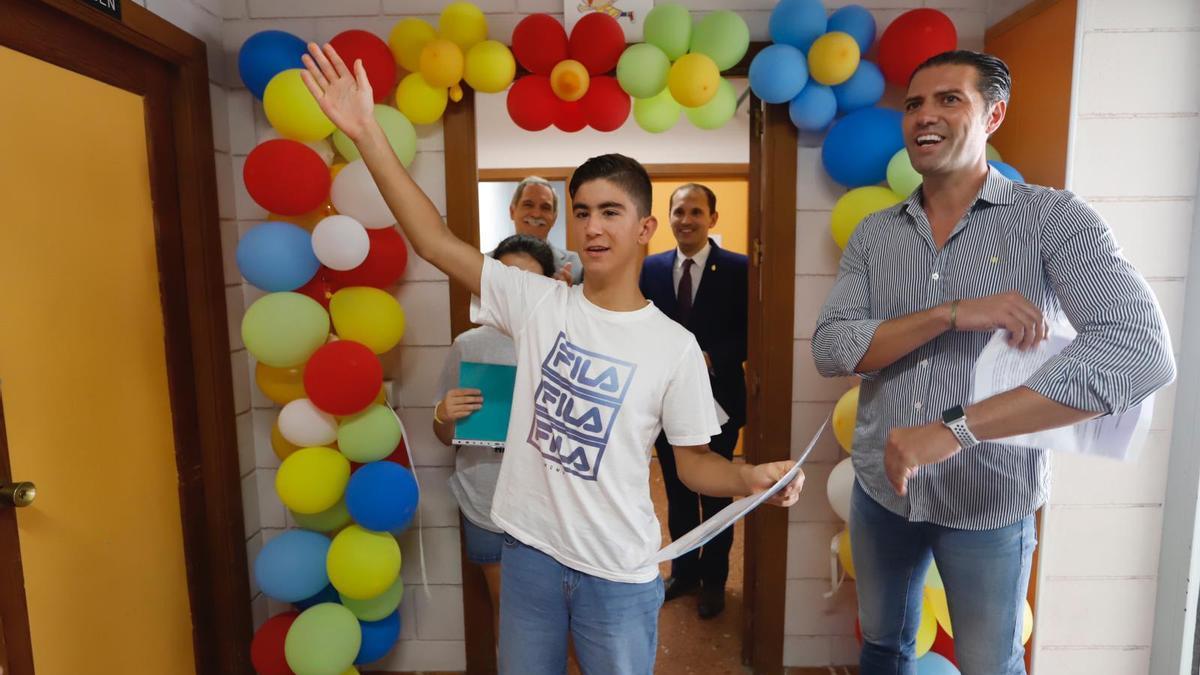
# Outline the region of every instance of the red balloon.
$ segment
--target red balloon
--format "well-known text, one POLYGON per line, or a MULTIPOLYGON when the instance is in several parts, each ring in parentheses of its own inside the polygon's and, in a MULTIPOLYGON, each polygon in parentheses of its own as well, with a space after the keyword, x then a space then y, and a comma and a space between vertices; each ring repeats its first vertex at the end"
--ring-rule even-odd
POLYGON ((563 131, 571 133, 578 132, 587 126, 587 117, 586 110, 580 101, 571 102, 559 100, 557 113, 553 122, 554 126, 563 131))
POLYGON ((312 279, 295 291, 302 293, 312 298, 318 302, 328 311, 329 303, 332 296, 338 289, 331 280, 331 275, 334 271, 322 265, 312 279))
POLYGON ((243 171, 243 180, 252 199, 269 212, 284 215, 300 215, 313 210, 322 205, 329 196, 331 184, 329 168, 314 150, 297 141, 284 139, 273 139, 261 143, 251 151, 246 160, 243 171))
POLYGON ((299 615, 299 611, 289 611, 277 615, 267 620, 254 635, 251 646, 251 656, 252 666, 258 675, 295 675, 286 662, 285 653, 285 638, 292 624, 299 615))
POLYGON ((631 108, 631 98, 620 86, 615 77, 600 76, 592 79, 588 91, 580 101, 587 117, 587 124, 600 132, 611 132, 621 127, 629 116, 631 108))
POLYGON ((370 241, 370 246, 367 258, 358 266, 346 271, 328 270, 328 276, 336 290, 351 286, 368 286, 385 289, 396 284, 404 275, 408 259, 408 248, 403 237, 395 227, 367 230, 370 241))
POLYGON ((373 98, 376 103, 380 103, 392 93, 396 85, 397 69, 395 59, 387 44, 374 34, 363 30, 347 30, 331 38, 330 43, 352 71, 355 60, 361 60, 372 88, 373 98))
POLYGON ((528 131, 541 131, 554 122, 558 114, 561 101, 553 92, 548 77, 541 75, 528 75, 517 80, 510 89, 507 98, 507 106, 510 117, 517 126, 528 131))
POLYGON ((930 651, 935 652, 944 657, 956 666, 958 665, 955 656, 953 638, 939 625, 937 629, 936 636, 930 651))
POLYGON ((401 438, 400 442, 392 454, 385 458, 385 461, 391 461, 411 469, 411 462, 405 442, 403 438, 401 438))
POLYGON ((366 346, 350 340, 338 340, 322 346, 309 358, 304 371, 304 385, 307 396, 318 408, 330 414, 342 416, 358 413, 373 403, 382 386, 383 378, 383 369, 378 357, 366 346))
POLYGON ((888 82, 903 87, 907 87, 915 69, 927 59, 938 54, 956 49, 957 35, 953 22, 943 13, 935 9, 922 8, 909 11, 896 18, 884 31, 878 42, 878 64, 888 82))
POLYGON ((556 64, 568 58, 568 40, 565 30, 560 22, 547 14, 533 14, 522 19, 513 30, 511 42, 513 54, 521 66, 531 73, 548 76, 556 64))
POLYGON ((605 13, 593 12, 583 17, 575 24, 570 37, 568 49, 571 58, 577 60, 584 65, 590 75, 599 75, 613 70, 626 46, 624 34, 617 20, 605 13))

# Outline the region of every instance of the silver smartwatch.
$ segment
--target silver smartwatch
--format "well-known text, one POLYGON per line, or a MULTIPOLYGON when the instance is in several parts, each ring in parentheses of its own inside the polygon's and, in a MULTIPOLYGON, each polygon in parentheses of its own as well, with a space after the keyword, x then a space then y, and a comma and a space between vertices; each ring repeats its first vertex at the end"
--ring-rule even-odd
POLYGON ((979 444, 979 441, 970 430, 967 424, 965 412, 962 406, 961 405, 950 408, 942 413, 942 423, 953 433, 962 449, 966 449, 979 444))

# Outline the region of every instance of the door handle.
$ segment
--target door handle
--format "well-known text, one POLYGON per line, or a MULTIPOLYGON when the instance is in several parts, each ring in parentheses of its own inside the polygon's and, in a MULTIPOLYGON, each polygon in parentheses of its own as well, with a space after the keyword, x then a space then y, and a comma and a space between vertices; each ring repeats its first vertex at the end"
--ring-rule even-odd
POLYGON ((31 482, 17 482, 13 483, 0 484, 0 505, 5 505, 20 508, 29 506, 34 502, 37 492, 35 484, 31 482))

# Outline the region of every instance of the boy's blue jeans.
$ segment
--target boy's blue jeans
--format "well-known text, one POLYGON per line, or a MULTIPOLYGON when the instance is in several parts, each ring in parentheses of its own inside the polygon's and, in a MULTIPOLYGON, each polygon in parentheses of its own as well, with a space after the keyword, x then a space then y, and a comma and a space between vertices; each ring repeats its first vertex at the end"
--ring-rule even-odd
POLYGON ((1021 675, 1025 674, 1021 637, 1023 610, 1036 538, 1033 514, 1000 529, 979 531, 959 530, 921 522, 911 522, 876 503, 855 481, 851 504, 850 533, 863 640, 859 669, 863 675, 916 675, 915 643, 922 604, 924 581, 931 559, 935 559, 946 590, 954 634, 955 656, 963 675, 1021 675))

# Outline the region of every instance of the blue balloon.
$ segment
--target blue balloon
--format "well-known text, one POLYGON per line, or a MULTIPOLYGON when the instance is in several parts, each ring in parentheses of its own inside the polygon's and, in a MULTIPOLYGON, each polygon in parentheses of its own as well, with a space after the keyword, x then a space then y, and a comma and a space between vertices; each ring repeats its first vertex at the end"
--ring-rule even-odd
POLYGON ((822 0, 780 0, 770 15, 768 28, 771 39, 774 43, 793 46, 806 53, 816 39, 827 31, 827 16, 822 0))
POLYGON ((302 228, 286 222, 267 221, 260 224, 247 232, 238 243, 236 254, 237 265, 243 277, 255 287, 268 292, 292 291, 302 286, 314 277, 320 266, 320 262, 313 252, 311 234, 302 228))
POLYGON ((840 113, 844 114, 875 105, 882 98, 885 88, 885 81, 881 71, 873 62, 862 60, 855 72, 847 81, 832 88, 837 100, 837 106, 840 113))
POLYGON ((240 76, 247 89, 257 98, 261 100, 267 85, 274 76, 284 70, 304 67, 300 57, 307 52, 307 46, 304 40, 287 32, 276 30, 265 30, 252 35, 243 43, 238 56, 238 63, 240 76))
POLYGON ((1024 183, 1025 179, 1015 167, 1003 162, 995 160, 989 160, 988 163, 1004 176, 1014 182, 1024 183))
POLYGON ((327 603, 336 603, 340 604, 341 600, 339 595, 332 585, 327 585, 325 588, 315 595, 300 601, 293 603, 298 610, 303 611, 318 604, 327 603))
POLYGON ((852 36, 859 46, 861 53, 866 53, 873 44, 876 33, 876 23, 874 18, 868 10, 859 5, 848 5, 837 10, 829 17, 827 30, 844 32, 852 36))
POLYGON ((360 621, 362 636, 361 647, 353 664, 360 665, 370 663, 386 656, 397 642, 401 626, 399 610, 379 621, 372 622, 360 621))
POLYGON ((752 61, 749 70, 749 81, 751 89, 759 98, 768 103, 783 103, 791 100, 804 88, 808 80, 807 60, 805 54, 796 48, 785 44, 775 44, 767 47, 757 54, 752 61))
POLYGON ((837 101, 831 88, 811 80, 800 93, 791 102, 789 106, 789 115, 794 125, 802 131, 817 132, 824 130, 833 120, 837 112, 837 101))
POLYGON ((417 509, 419 492, 416 480, 411 471, 397 463, 386 460, 368 463, 354 472, 346 488, 345 499, 347 508, 354 521, 365 529, 383 532, 395 532, 404 528, 410 523, 417 509))
POLYGON ((317 594, 330 584, 326 568, 326 557, 331 541, 319 533, 298 529, 287 531, 266 543, 255 561, 254 574, 260 590, 266 595, 277 600, 290 603, 302 601, 317 594))
POLYGON ((905 146, 901 126, 902 114, 898 111, 874 107, 855 111, 837 121, 826 136, 822 149, 822 162, 827 172, 833 180, 849 188, 854 188, 878 184, 886 180, 887 165, 894 154, 905 146))
POLYGON ((916 669, 917 675, 961 675, 959 669, 943 656, 933 651, 927 653, 916 661, 916 669))

